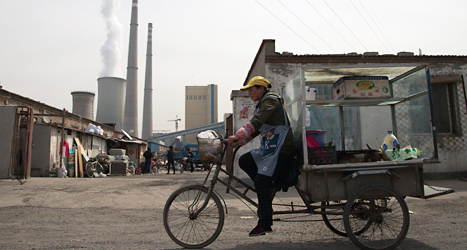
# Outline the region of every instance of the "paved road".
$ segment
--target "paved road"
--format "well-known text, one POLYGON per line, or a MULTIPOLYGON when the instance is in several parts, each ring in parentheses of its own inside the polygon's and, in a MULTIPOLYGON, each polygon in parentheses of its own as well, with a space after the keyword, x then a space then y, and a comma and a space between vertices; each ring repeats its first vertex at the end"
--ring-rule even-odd
MULTIPOLYGON (((167 236, 162 223, 162 209, 169 195, 180 186, 201 182, 205 176, 202 170, 194 173, 161 174, 137 176, 124 176, 101 178, 60 179, 56 178, 32 178, 22 185, 16 180, 0 180, 0 249, 181 249, 167 236)), ((324 225, 319 215, 295 215, 281 216, 282 221, 276 221, 273 227, 275 232, 265 236, 249 238, 246 234, 257 224, 255 214, 245 205, 222 188, 218 190, 224 197, 229 213, 226 217, 224 228, 218 239, 206 249, 339 249, 357 249, 349 239, 340 237, 334 234, 324 225)), ((408 207, 411 212, 409 233, 398 249, 467 249, 467 234, 466 230, 467 218, 467 182, 456 180, 426 181, 433 186, 454 188, 454 193, 426 200, 422 199, 407 198, 408 207)), ((293 190, 286 193, 279 193, 275 202, 300 202, 293 190)))

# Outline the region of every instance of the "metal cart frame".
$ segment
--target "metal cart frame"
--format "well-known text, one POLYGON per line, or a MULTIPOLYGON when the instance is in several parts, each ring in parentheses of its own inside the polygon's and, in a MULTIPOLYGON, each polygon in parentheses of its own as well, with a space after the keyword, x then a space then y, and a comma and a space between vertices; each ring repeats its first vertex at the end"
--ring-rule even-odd
MULTIPOLYGON (((350 75, 378 74, 390 76, 391 85, 417 72, 425 71, 427 90, 403 97, 350 100, 328 100, 306 101, 304 93, 308 81, 305 77, 307 69, 303 68, 284 87, 285 104, 297 142, 301 143, 303 163, 299 182, 295 187, 305 205, 300 207, 292 204, 282 204, 290 209, 283 211, 274 211, 274 214, 288 214, 301 213, 320 214, 329 230, 341 236, 349 237, 354 244, 362 249, 395 249, 404 239, 409 229, 409 213, 404 198, 407 196, 424 197, 423 178, 423 165, 439 162, 437 158, 436 131, 429 74, 424 65, 405 65, 368 65, 334 66, 310 68, 319 83, 329 83, 329 79, 350 75), (430 106, 430 116, 433 151, 430 157, 405 161, 387 161, 346 164, 314 165, 308 164, 304 121, 306 107, 334 106, 339 108, 341 128, 344 129, 343 110, 345 106, 360 106, 387 105, 391 106, 394 131, 397 131, 396 113, 395 105, 416 99, 428 95, 430 106)), ((209 171, 203 184, 183 187, 173 193, 169 198, 164 208, 163 222, 168 235, 178 244, 186 248, 202 248, 212 243, 221 232, 224 221, 224 209, 218 193, 213 189, 218 182, 227 187, 227 192, 232 191, 246 201, 257 208, 257 203, 245 195, 249 190, 256 192, 253 188, 223 169, 220 162, 209 171), (232 179, 244 186, 244 193, 231 184, 232 179), (220 172, 226 174, 228 178, 224 179, 219 177, 220 172)), ((342 148, 345 149, 345 141, 341 140, 342 148)))

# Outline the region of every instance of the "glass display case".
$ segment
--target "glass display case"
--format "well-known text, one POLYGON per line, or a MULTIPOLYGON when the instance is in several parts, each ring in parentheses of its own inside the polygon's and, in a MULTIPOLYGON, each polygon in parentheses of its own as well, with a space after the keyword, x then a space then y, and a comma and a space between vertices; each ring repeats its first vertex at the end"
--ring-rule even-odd
POLYGON ((416 149, 417 155, 411 158, 433 163, 438 161, 436 130, 429 71, 424 64, 378 64, 376 65, 342 65, 311 67, 302 67, 299 72, 286 82, 282 90, 286 108, 294 135, 296 145, 299 149, 298 158, 304 166, 313 165, 309 160, 307 141, 307 131, 322 131, 324 145, 335 147, 335 151, 342 152, 368 149, 379 150, 389 130, 397 137, 398 149, 416 149), (343 78, 348 79, 367 79, 364 77, 384 77, 390 85, 384 88, 384 97, 371 94, 381 90, 372 82, 358 81, 357 85, 347 84, 348 90, 362 95, 356 98, 339 96, 336 100, 336 82, 343 78), (366 93, 360 93, 361 89, 365 89, 366 93), (358 90, 359 83, 362 87, 358 90))

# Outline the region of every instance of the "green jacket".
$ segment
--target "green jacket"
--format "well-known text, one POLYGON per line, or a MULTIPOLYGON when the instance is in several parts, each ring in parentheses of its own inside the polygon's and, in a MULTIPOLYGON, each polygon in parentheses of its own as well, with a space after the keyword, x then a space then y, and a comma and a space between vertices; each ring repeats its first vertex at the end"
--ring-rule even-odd
MULTIPOLYGON (((268 90, 259 101, 256 106, 260 110, 251 118, 250 123, 255 127, 255 132, 251 136, 254 138, 260 134, 259 130, 264 123, 271 125, 285 125, 284 115, 282 101, 281 103, 282 98, 279 99, 271 96, 272 95, 278 95, 268 90)), ((296 150, 294 143, 293 133, 290 127, 280 152, 288 155, 295 156, 296 150)), ((289 126, 291 125, 287 116, 287 121, 289 126)))

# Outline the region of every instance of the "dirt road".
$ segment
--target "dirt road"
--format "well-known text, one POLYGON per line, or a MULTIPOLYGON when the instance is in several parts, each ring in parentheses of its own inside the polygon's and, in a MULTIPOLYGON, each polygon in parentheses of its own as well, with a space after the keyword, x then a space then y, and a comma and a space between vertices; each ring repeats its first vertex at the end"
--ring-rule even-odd
MULTIPOLYGON (((180 249, 168 236, 163 228, 162 217, 163 206, 169 195, 180 186, 203 182, 205 171, 197 171, 193 173, 181 173, 167 175, 163 173, 152 175, 97 178, 60 179, 56 178, 32 178, 22 185, 16 180, 0 180, 0 249, 180 249)), ((225 194, 225 188, 218 188, 225 200, 228 211, 223 230, 218 239, 205 249, 357 249, 350 240, 333 234, 324 224, 319 215, 295 215, 279 216, 283 220, 294 220, 295 222, 278 221, 273 224, 274 233, 265 236, 248 238, 247 233, 257 224, 255 214, 245 205, 230 194, 225 194)), ((398 249, 467 249, 467 212, 467 182, 456 180, 444 180, 442 181, 427 181, 429 185, 454 188, 457 192, 427 200, 411 198, 406 200, 411 213, 409 233, 398 249)), ((288 202, 301 203, 292 189, 287 193, 279 193, 275 202, 288 202)))

